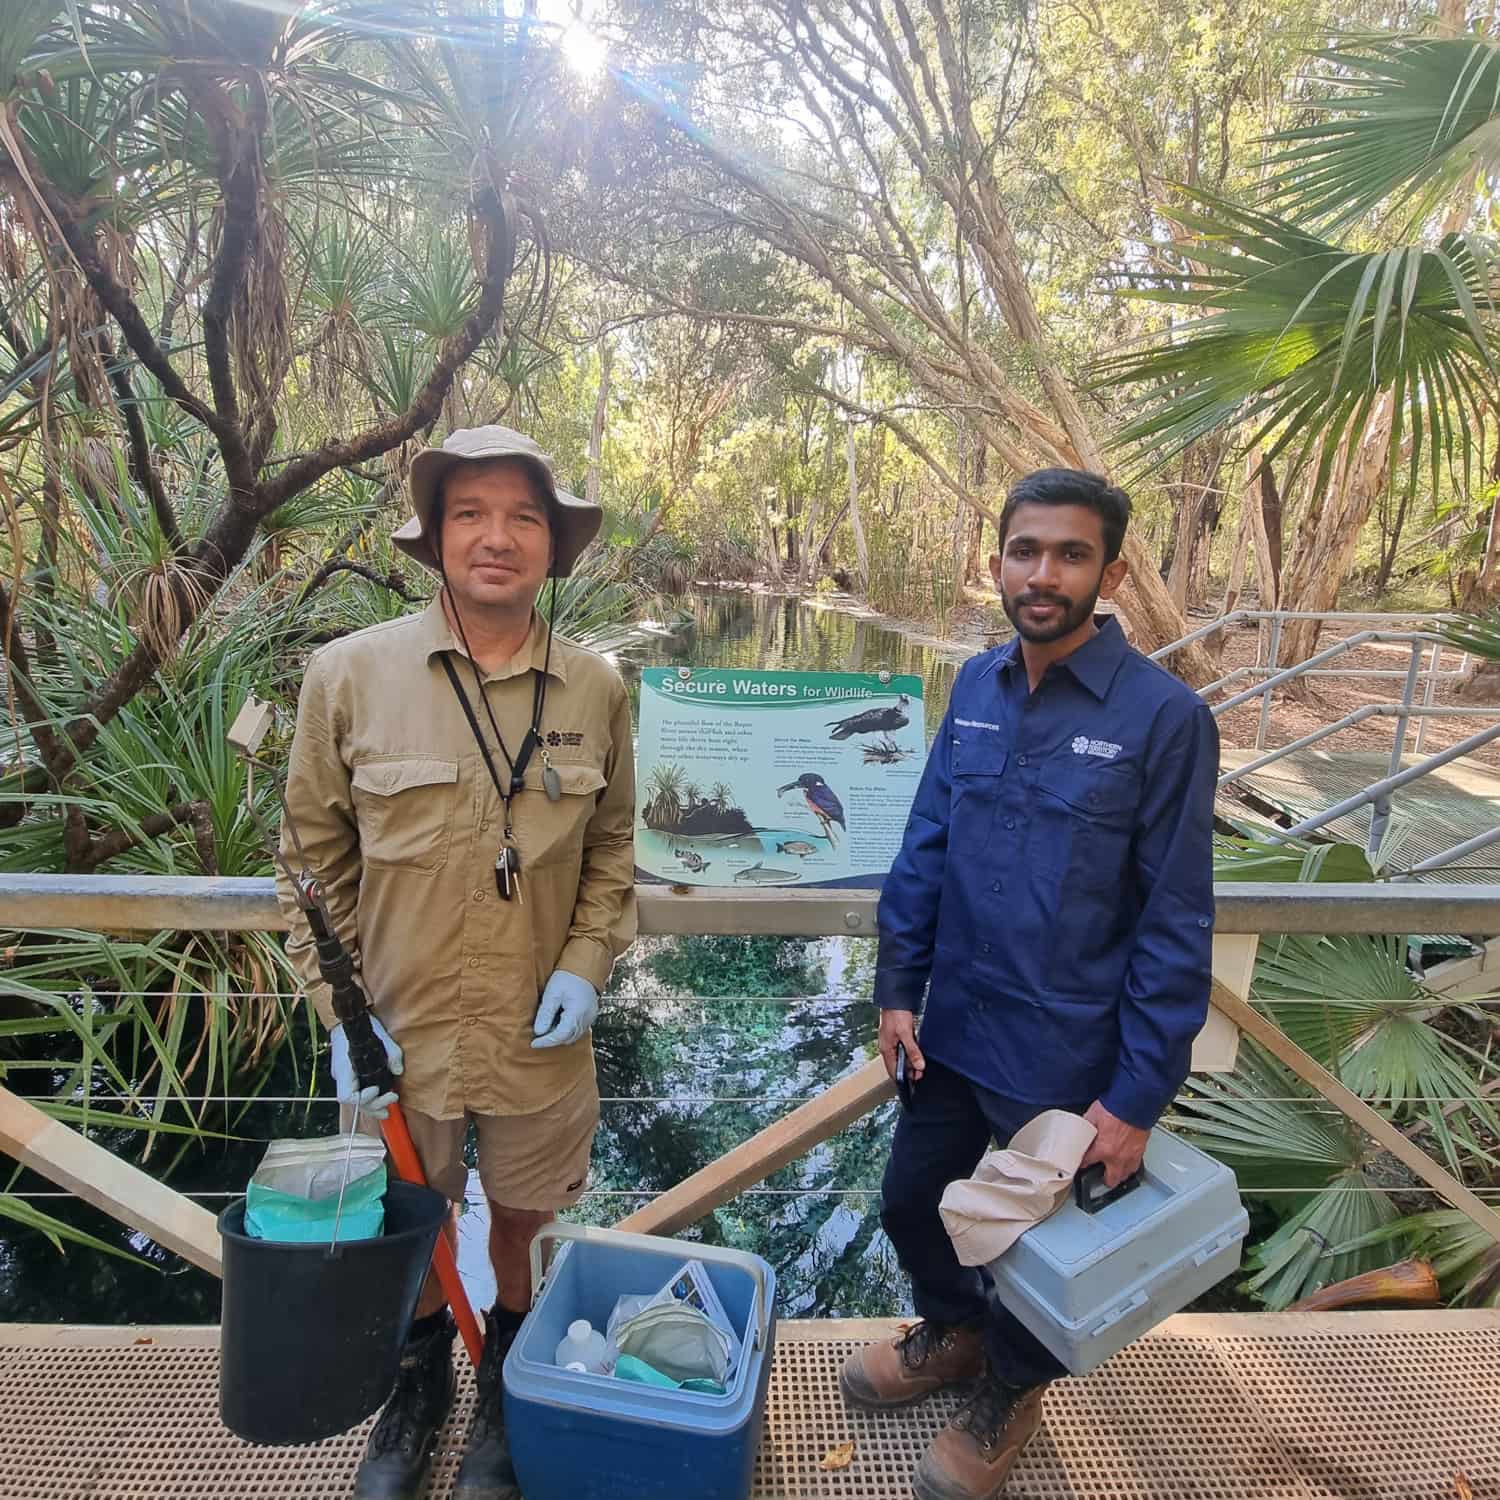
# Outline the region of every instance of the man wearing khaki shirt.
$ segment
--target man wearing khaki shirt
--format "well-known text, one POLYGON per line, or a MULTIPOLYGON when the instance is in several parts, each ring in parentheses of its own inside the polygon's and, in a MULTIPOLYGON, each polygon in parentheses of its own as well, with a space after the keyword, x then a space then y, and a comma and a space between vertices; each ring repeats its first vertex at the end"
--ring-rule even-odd
MULTIPOLYGON (((582 1194, 599 1107, 589 1030, 613 961, 635 937, 632 834, 634 784, 629 703, 619 675, 601 657, 553 636, 534 607, 547 576, 565 576, 600 525, 599 509, 557 489, 549 461, 532 440, 500 426, 461 430, 414 459, 410 481, 414 517, 394 535, 397 545, 438 574, 443 586, 425 611, 352 634, 313 654, 303 683, 286 795, 308 867, 321 879, 334 926, 358 961, 410 1130, 430 1183, 459 1204, 465 1192, 464 1135, 475 1124, 480 1178, 489 1201, 497 1302, 488 1314, 475 1420, 453 1495, 459 1500, 492 1500, 515 1494, 501 1417, 501 1363, 530 1300, 528 1246, 536 1230, 582 1194)), ((435 1277, 428 1277, 393 1393, 372 1433, 354 1486, 357 1500, 400 1500, 420 1494, 453 1392, 453 1324, 435 1277)), ((305 925, 283 883, 281 901, 293 924, 290 951, 329 1030, 332 1065, 340 1102, 378 1116, 389 1102, 359 1091, 305 925)))

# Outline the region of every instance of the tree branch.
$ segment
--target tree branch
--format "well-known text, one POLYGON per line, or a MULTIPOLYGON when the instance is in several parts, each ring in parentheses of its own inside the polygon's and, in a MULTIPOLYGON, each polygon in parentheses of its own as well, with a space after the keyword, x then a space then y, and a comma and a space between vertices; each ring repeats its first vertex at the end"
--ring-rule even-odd
POLYGON ((396 593, 406 602, 415 602, 418 596, 409 590, 405 576, 395 568, 384 574, 374 569, 347 559, 337 558, 325 563, 312 575, 300 593, 298 601, 300 605, 339 572, 351 572, 396 593))
POLYGON ((922 460, 938 480, 957 498, 992 524, 998 526, 998 516, 980 502, 956 479, 942 462, 912 430, 886 410, 870 408, 829 388, 810 383, 808 388, 834 405, 887 427, 917 457, 922 460))
MULTIPOLYGON (((498 196, 489 190, 474 206, 488 241, 479 302, 461 331, 444 341, 429 378, 406 412, 369 428, 347 441, 332 443, 285 467, 277 478, 261 485, 257 503, 258 515, 265 515, 336 467, 351 467, 396 447, 436 419, 455 374, 499 321, 514 253, 514 227, 498 196)), ((512 211, 527 211, 512 199, 512 211)))
POLYGON ((0 649, 9 667, 9 679, 16 698, 25 714, 32 738, 53 781, 59 784, 71 760, 71 751, 59 741, 45 707, 36 696, 30 681, 30 663, 10 596, 4 584, 0 581, 0 649))
POLYGON ((84 230, 70 202, 47 179, 17 137, 31 179, 89 285, 107 312, 114 318, 133 353, 156 378, 167 396, 212 432, 222 447, 226 441, 239 442, 239 432, 190 391, 152 334, 132 297, 101 261, 91 239, 84 230))
MULTIPOLYGON (((79 862, 81 871, 93 871, 101 864, 183 824, 192 822, 201 865, 207 853, 209 865, 217 864, 213 852, 211 815, 207 802, 199 800, 177 804, 167 810, 145 816, 133 830, 118 829, 91 839, 79 862), (208 835, 207 850, 203 842, 205 827, 208 835)), ((205 869, 204 874, 217 873, 212 869, 205 869)))
POLYGON ((164 299, 162 313, 157 332, 157 339, 164 344, 170 341, 173 335, 175 320, 185 302, 189 288, 189 275, 198 250, 198 231, 197 206, 195 201, 189 205, 187 226, 182 250, 170 290, 164 299))
POLYGON ((128 371, 105 349, 105 355, 111 383, 116 393, 120 411, 127 430, 131 476, 148 497, 160 528, 175 552, 184 551, 186 545, 174 510, 151 458, 149 443, 128 371))

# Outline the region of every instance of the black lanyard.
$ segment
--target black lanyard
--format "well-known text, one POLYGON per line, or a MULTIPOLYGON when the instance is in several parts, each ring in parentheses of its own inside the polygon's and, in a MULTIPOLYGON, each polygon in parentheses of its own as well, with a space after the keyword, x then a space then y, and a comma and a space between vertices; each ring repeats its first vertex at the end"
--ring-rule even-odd
MULTIPOLYGON (((501 754, 505 759, 510 775, 509 789, 503 787, 473 708, 461 685, 449 654, 444 652, 441 656, 442 665, 467 721, 504 809, 504 837, 507 842, 514 842, 510 803, 517 792, 523 790, 525 773, 533 753, 540 744, 539 730, 546 689, 546 669, 535 673, 531 722, 514 759, 509 754, 485 699, 485 705, 501 754)), ((476 683, 483 698, 483 686, 475 664, 476 683)))

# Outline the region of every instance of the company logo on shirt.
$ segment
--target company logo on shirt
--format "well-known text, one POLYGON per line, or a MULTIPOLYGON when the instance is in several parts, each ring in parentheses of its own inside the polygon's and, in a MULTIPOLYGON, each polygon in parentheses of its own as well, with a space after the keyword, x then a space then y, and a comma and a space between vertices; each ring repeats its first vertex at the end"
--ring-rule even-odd
POLYGON ((959 717, 955 717, 954 723, 961 727, 981 729, 998 732, 1000 728, 998 723, 979 721, 959 717))
POLYGON ((553 730, 545 736, 547 744, 555 749, 564 746, 575 748, 582 745, 584 738, 582 732, 553 730))
POLYGON ((1098 739, 1090 739, 1086 736, 1080 734, 1072 740, 1071 747, 1074 754, 1078 756, 1091 755, 1113 761, 1121 752, 1122 748, 1121 744, 1098 739))

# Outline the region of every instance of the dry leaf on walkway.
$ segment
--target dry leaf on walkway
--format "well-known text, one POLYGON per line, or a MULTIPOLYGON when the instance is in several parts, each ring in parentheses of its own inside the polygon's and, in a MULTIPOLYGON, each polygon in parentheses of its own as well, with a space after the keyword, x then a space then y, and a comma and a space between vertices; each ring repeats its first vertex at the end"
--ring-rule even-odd
MULTIPOLYGON (((847 1468, 851 1463, 854 1455, 855 1445, 854 1440, 849 1440, 835 1446, 826 1453, 819 1466, 823 1470, 832 1471, 847 1468)), ((1472 1500, 1472 1494, 1465 1499, 1472 1500)))
POLYGON ((1471 1485, 1464 1472, 1460 1471, 1453 1475, 1454 1488, 1457 1500, 1474 1500, 1474 1493, 1471 1485))

